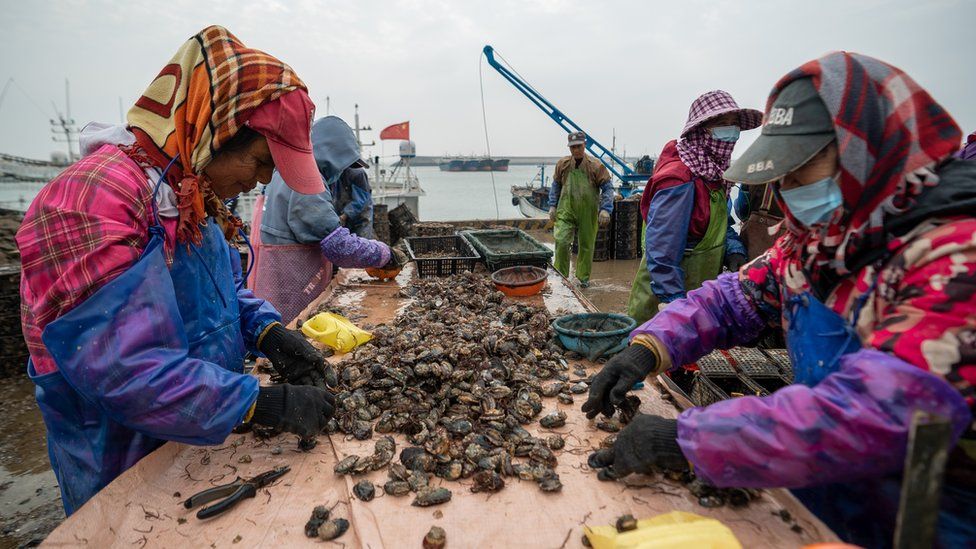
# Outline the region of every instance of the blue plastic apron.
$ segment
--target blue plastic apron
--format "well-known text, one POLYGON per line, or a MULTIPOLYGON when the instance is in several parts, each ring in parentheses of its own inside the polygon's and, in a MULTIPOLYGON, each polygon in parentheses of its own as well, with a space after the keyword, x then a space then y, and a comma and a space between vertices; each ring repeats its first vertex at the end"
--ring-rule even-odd
MULTIPOLYGON (((845 541, 871 548, 892 546, 901 488, 901 473, 895 473, 875 478, 854 482, 831 484, 791 490, 800 501, 845 541)), ((847 321, 808 292, 789 300, 787 314, 788 327, 787 346, 797 382, 812 387, 839 369, 841 357, 862 349, 860 339, 854 329, 861 311, 876 285, 876 280, 866 293, 859 297, 854 307, 852 323, 847 321)), ((954 537, 953 518, 943 511, 940 516, 938 536, 943 544, 954 537)), ((952 490, 947 490, 943 497, 942 509, 954 504, 948 501, 952 490)), ((971 499, 971 494, 964 497, 971 499)))
POLYGON ((212 221, 202 228, 203 238, 200 246, 177 246, 171 268, 167 269, 164 253, 164 233, 154 205, 149 243, 137 261, 129 269, 100 288, 79 305, 46 326, 41 338, 60 370, 39 376, 30 361, 27 369, 36 386, 36 397, 46 424, 49 457, 60 486, 66 514, 72 513, 106 484, 168 440, 197 444, 218 444, 241 419, 258 392, 256 378, 241 375, 246 350, 242 330, 232 253, 218 225, 212 221))

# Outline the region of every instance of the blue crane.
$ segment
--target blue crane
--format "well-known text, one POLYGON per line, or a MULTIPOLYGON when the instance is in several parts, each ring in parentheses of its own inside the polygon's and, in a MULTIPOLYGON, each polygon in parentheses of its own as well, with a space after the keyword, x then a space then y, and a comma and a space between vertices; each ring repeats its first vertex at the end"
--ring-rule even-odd
POLYGON ((497 61, 493 47, 487 44, 483 49, 483 53, 491 66, 551 119, 568 133, 583 131, 586 135, 586 149, 596 158, 607 167, 610 172, 621 182, 621 194, 627 195, 633 193, 635 182, 639 190, 648 178, 647 174, 638 173, 622 159, 597 141, 531 86, 510 69, 497 61))

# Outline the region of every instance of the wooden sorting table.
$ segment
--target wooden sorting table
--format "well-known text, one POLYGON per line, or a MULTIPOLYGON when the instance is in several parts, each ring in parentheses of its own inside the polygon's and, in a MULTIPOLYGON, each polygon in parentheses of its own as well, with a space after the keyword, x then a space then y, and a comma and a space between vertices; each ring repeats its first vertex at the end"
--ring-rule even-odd
MULTIPOLYGON (((44 543, 49 546, 136 547, 210 546, 217 547, 290 546, 310 544, 374 548, 419 547, 426 532, 434 524, 446 530, 448 547, 581 547, 582 526, 610 524, 627 512, 641 519, 679 509, 718 519, 730 528, 745 547, 798 547, 814 542, 837 541, 835 535, 784 490, 765 490, 761 499, 744 508, 703 509, 684 487, 670 481, 633 476, 626 482, 600 482, 586 464, 587 455, 607 434, 596 429, 579 410, 584 394, 572 405, 559 405, 555 399, 545 399, 544 415, 556 407, 568 413, 566 426, 551 431, 563 434, 568 444, 559 456, 558 472, 564 486, 560 493, 543 494, 534 483, 506 477, 506 488, 494 494, 471 493, 469 479, 451 483, 435 477, 431 484, 445 486, 454 493, 450 503, 426 508, 410 506, 413 496, 393 497, 381 493, 387 474, 385 469, 362 477, 336 476, 332 469, 338 460, 351 454, 370 455, 375 440, 359 441, 340 435, 320 436, 318 446, 309 452, 298 452, 293 434, 260 441, 251 434, 233 434, 220 446, 198 447, 169 442, 116 479, 55 530, 44 543), (292 472, 229 512, 208 521, 200 521, 182 506, 183 499, 205 488, 232 481, 236 476, 249 477, 286 463, 292 472), (303 528, 314 505, 332 506, 332 516, 349 519, 350 531, 333 543, 306 538, 303 528), (377 484, 377 498, 367 504, 351 496, 352 486, 363 477, 377 484), (784 508, 794 517, 789 524, 777 515, 784 508), (280 446, 281 454, 273 455, 273 447, 280 446)), ((361 326, 391 321, 406 301, 397 292, 412 276, 410 265, 394 282, 370 281, 362 271, 343 271, 330 288, 299 317, 305 318, 327 300, 358 309, 365 316, 356 322, 361 326)), ((589 310, 590 305, 557 274, 551 273, 545 294, 523 299, 559 314, 589 310)), ((643 412, 675 417, 677 410, 661 398, 656 388, 646 387, 638 392, 643 412)), ((536 422, 526 427, 531 431, 546 434, 536 422)), ((406 441, 397 435, 397 455, 406 441)), ((586 369, 593 371, 600 366, 585 362, 586 369)))

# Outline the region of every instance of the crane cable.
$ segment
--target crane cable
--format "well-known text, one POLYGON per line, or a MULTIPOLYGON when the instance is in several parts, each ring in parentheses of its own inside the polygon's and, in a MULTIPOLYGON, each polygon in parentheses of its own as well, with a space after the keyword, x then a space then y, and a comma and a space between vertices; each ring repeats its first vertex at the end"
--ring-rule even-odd
MULTIPOLYGON (((481 104, 484 131, 486 147, 489 163, 493 163, 491 152, 486 110, 483 80, 483 71, 484 55, 479 53, 479 81, 481 104)), ((495 181, 493 165, 489 171, 491 179, 496 212, 496 221, 500 220, 500 212, 495 181)))

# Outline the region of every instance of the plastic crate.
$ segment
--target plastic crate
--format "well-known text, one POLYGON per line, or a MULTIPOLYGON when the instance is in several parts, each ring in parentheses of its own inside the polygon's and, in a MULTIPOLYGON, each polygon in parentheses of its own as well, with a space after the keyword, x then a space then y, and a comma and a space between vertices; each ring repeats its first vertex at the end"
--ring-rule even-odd
POLYGON ((416 273, 422 278, 453 275, 463 272, 473 271, 476 265, 481 259, 477 251, 471 246, 467 240, 457 235, 449 236, 415 237, 405 238, 406 246, 409 256, 416 264, 416 273), (427 258, 419 257, 429 253, 447 253, 452 255, 448 257, 427 258))
POLYGON ((743 376, 738 375, 730 376, 708 376, 699 371, 695 377, 692 389, 691 400, 698 406, 705 406, 739 396, 764 396, 768 393, 761 387, 754 382, 743 376))
POLYGON ((515 229, 511 230, 476 230, 462 231, 462 235, 485 260, 489 271, 493 272, 504 268, 516 266, 534 266, 542 268, 547 267, 553 255, 551 250, 523 231, 515 229))
POLYGON ((764 376, 758 377, 744 376, 763 389, 766 393, 771 394, 791 384, 792 383, 782 375, 778 374, 774 376, 764 376))
POLYGON ((794 380, 794 372, 790 358, 786 349, 763 349, 762 352, 774 362, 784 377, 791 382, 794 380))
POLYGON ((772 377, 780 377, 782 374, 778 366, 766 356, 760 349, 737 347, 726 351, 727 355, 731 358, 740 371, 751 378, 772 377))
POLYGON ((700 371, 706 375, 731 376, 738 375, 735 368, 725 355, 723 355, 720 351, 716 350, 699 359, 696 363, 700 371))

